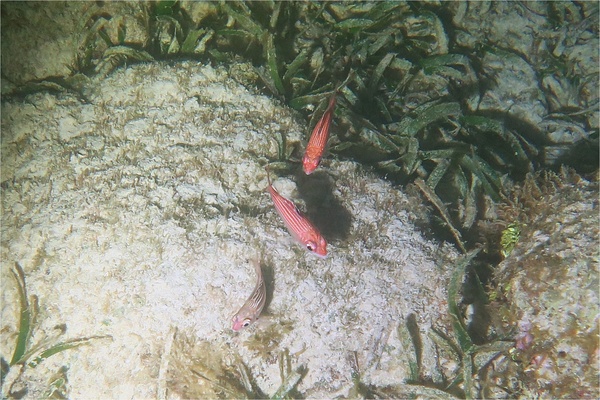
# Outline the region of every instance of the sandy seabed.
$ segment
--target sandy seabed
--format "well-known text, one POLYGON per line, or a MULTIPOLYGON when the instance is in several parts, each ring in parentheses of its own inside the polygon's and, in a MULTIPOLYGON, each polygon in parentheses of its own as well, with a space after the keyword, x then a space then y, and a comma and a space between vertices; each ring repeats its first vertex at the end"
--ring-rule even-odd
POLYGON ((363 381, 379 385, 404 382, 409 370, 395 329, 408 314, 416 313, 421 330, 445 319, 447 277, 455 254, 449 246, 428 241, 411 222, 410 201, 399 189, 366 173, 354 163, 327 159, 320 171, 309 177, 281 175, 273 182, 281 194, 302 205, 319 204, 314 215, 330 240, 328 257, 323 260, 305 251, 291 239, 268 197, 265 163, 277 157, 277 138, 286 133, 288 146, 302 146, 307 129, 297 124, 292 113, 267 97, 253 94, 230 78, 226 69, 189 63, 160 63, 123 68, 89 88, 89 103, 64 94, 40 93, 2 103, 2 184, 1 249, 2 264, 1 355, 9 360, 15 345, 18 326, 18 291, 10 269, 17 263, 23 267, 28 293, 38 297, 40 307, 30 347, 55 334, 57 325, 66 324, 66 332, 58 341, 100 335, 111 336, 52 356, 35 367, 13 368, 2 390, 27 388, 26 398, 38 398, 49 386, 53 376, 64 365, 71 398, 181 398, 189 395, 184 383, 199 378, 185 371, 203 351, 214 351, 214 360, 235 356, 248 367, 262 391, 271 396, 280 385, 278 354, 288 348, 293 365, 307 369, 297 389, 308 397, 330 397, 347 394, 352 385, 349 355, 355 352, 363 381), (238 333, 231 331, 230 320, 254 287, 255 276, 251 260, 258 256, 271 274, 271 302, 258 323, 238 333), (263 348, 251 344, 271 335, 273 340, 263 348), (187 347, 176 340, 184 336, 187 347))

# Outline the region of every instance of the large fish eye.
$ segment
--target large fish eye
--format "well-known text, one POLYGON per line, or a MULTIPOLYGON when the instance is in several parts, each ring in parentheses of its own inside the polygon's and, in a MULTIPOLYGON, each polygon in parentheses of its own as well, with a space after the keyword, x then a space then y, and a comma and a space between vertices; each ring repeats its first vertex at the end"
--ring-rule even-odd
POLYGON ((307 243, 306 244, 306 248, 310 251, 315 251, 316 247, 316 243, 311 241, 307 243))
POLYGON ((251 322, 249 319, 245 319, 242 325, 244 327, 245 327, 249 326, 251 322))

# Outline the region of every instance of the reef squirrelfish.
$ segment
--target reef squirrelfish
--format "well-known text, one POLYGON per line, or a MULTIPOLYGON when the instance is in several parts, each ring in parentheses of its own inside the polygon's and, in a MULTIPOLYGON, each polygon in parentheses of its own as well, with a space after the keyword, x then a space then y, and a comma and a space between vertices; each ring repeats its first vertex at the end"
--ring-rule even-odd
POLYGON ((333 114, 336 102, 336 95, 335 91, 329 101, 329 105, 321 118, 315 126, 306 148, 303 158, 303 170, 308 175, 315 171, 319 164, 323 155, 328 139, 333 114))
POLYGON ((308 250, 317 256, 324 257, 328 254, 326 249, 327 242, 312 223, 301 213, 293 202, 283 197, 276 191, 271 182, 268 168, 267 167, 268 190, 278 213, 282 218, 290 234, 308 250))
POLYGON ((238 331, 243 328, 248 326, 258 318, 264 307, 266 299, 266 288, 260 263, 257 259, 254 263, 257 276, 257 283, 252 293, 244 304, 234 316, 232 320, 232 328, 234 331, 238 331))

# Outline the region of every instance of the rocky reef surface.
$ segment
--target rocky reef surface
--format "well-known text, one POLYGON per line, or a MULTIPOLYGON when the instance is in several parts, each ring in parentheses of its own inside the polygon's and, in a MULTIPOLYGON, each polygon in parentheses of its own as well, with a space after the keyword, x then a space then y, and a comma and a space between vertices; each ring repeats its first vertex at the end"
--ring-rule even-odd
POLYGON ((600 316, 598 287, 599 283, 598 224, 598 182, 584 179, 570 171, 564 170, 559 174, 548 173, 535 179, 530 177, 517 189, 506 211, 522 223, 521 236, 513 251, 497 268, 495 272, 500 294, 506 298, 499 309, 492 307, 498 325, 515 330, 516 345, 510 355, 516 362, 509 362, 496 369, 490 378, 526 397, 559 398, 598 398, 600 316))

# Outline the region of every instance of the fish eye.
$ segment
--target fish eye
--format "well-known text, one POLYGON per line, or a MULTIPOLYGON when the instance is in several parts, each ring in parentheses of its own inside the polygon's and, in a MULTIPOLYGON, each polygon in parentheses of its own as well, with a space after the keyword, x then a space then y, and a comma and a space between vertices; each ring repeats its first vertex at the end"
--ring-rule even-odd
POLYGON ((249 326, 251 322, 249 319, 247 319, 243 322, 242 326, 245 327, 249 326))
POLYGON ((310 251, 315 251, 316 247, 316 244, 314 242, 310 241, 311 242, 306 243, 306 248, 310 251))

